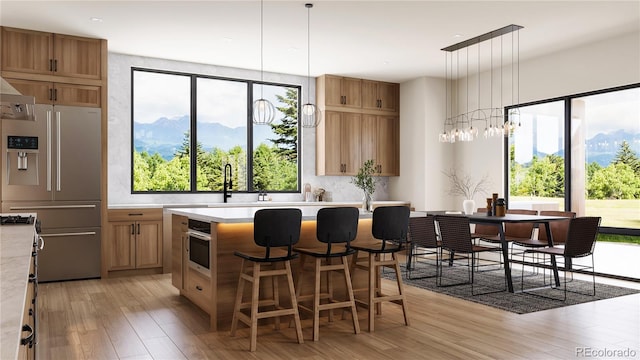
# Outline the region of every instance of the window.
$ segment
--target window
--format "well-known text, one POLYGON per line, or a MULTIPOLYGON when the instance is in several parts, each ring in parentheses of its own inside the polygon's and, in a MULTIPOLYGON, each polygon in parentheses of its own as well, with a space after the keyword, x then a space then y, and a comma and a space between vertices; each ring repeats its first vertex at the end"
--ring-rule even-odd
POLYGON ((565 184, 564 177, 564 101, 554 101, 520 107, 520 125, 509 139, 510 167, 509 172, 510 178, 509 199, 510 207, 516 208, 527 203, 531 205, 535 204, 561 211, 564 207, 565 184))
POLYGON ((640 84, 585 94, 575 95, 536 103, 520 105, 520 125, 508 141, 509 156, 507 165, 509 203, 530 202, 557 204, 557 209, 567 208, 581 216, 601 216, 603 232, 615 232, 637 234, 640 226, 640 84))
POLYGON ((231 163, 233 171, 233 192, 251 192, 262 190, 273 192, 299 192, 299 128, 297 118, 299 103, 300 87, 280 84, 260 84, 247 80, 209 77, 195 74, 188 74, 132 68, 132 193, 163 192, 221 192, 223 188, 224 166, 231 163), (276 116, 272 125, 253 125, 250 110, 253 99, 262 94, 255 91, 259 91, 277 107, 276 116))

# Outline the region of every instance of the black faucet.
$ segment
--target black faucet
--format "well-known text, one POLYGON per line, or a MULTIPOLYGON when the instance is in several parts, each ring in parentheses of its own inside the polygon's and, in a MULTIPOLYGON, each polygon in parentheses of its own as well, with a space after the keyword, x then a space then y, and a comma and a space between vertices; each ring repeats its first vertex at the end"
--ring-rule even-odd
POLYGON ((232 181, 232 169, 231 164, 227 163, 224 168, 224 173, 223 194, 223 199, 224 203, 227 203, 227 199, 231 197, 232 181), (227 175, 227 168, 228 170, 228 178, 227 175))

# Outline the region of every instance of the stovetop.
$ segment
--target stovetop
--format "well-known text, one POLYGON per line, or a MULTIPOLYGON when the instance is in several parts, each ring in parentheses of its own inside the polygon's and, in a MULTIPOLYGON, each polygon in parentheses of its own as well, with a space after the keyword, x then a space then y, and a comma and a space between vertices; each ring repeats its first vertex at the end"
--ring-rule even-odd
POLYGON ((29 224, 33 224, 35 220, 33 216, 10 215, 5 215, 7 216, 0 216, 0 225, 14 225, 29 224))

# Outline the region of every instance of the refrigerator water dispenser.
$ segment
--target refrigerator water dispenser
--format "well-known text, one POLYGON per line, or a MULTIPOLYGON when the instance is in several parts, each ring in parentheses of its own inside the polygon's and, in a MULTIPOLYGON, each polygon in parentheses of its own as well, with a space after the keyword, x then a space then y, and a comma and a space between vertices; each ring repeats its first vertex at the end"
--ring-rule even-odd
POLYGON ((8 185, 39 185, 38 162, 38 157, 39 153, 38 146, 38 137, 30 136, 7 136, 8 143, 6 156, 7 176, 8 185))

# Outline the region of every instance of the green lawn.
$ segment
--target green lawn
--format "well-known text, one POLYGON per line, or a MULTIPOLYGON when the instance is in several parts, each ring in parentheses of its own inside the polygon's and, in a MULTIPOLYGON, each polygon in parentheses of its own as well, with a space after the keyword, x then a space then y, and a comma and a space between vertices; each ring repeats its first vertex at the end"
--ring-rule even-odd
MULTIPOLYGON (((586 200, 584 213, 578 212, 578 216, 598 216, 602 217, 601 226, 610 227, 633 228, 640 229, 640 199, 635 199, 631 200, 586 200)), ((597 241, 623 242, 640 244, 640 237, 608 234, 600 234, 597 241)), ((533 200, 556 202, 559 204, 559 210, 564 210, 563 198, 548 198, 536 197, 533 200)), ((514 196, 509 199, 512 201, 525 201, 532 200, 530 197, 522 197, 514 196)))

